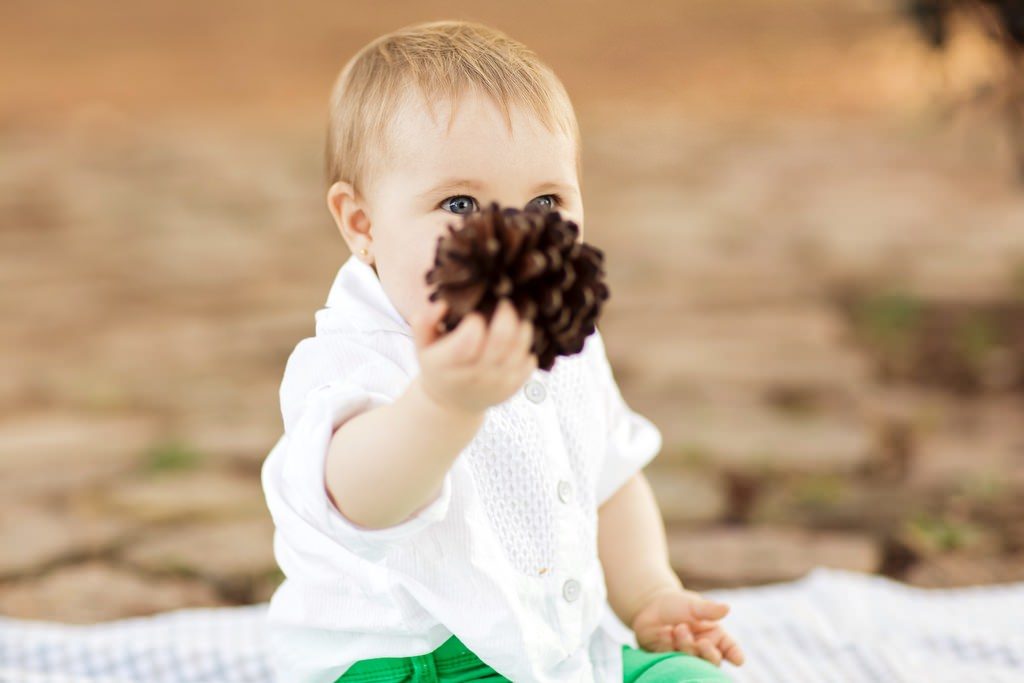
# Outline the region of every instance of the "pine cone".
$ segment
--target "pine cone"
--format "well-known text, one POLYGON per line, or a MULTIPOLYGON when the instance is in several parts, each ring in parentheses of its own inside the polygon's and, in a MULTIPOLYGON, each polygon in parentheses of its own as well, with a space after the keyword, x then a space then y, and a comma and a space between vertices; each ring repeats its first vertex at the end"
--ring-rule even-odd
POLYGON ((448 226, 449 233, 438 238, 434 264, 425 277, 427 284, 437 285, 428 297, 432 302, 442 298, 448 303, 448 309, 440 324, 441 332, 449 332, 470 312, 479 311, 489 323, 501 297, 509 299, 521 318, 531 320, 534 326, 534 338, 531 350, 538 357, 538 368, 549 371, 558 355, 572 355, 582 350, 586 337, 593 333, 602 304, 610 295, 604 282, 603 251, 578 240, 579 225, 563 218, 556 210, 502 208, 494 201, 487 207, 465 216, 461 227, 448 226))

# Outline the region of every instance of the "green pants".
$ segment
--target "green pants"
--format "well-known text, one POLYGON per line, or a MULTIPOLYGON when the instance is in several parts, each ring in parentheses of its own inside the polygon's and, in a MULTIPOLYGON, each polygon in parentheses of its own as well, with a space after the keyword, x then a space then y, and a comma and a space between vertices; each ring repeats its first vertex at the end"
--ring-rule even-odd
MULTIPOLYGON (((352 665, 335 683, 459 683, 473 681, 486 681, 494 683, 508 680, 485 664, 453 635, 431 653, 409 657, 393 657, 362 660, 352 665)), ((732 680, 718 667, 703 659, 680 652, 652 652, 623 645, 623 683, 728 683, 732 680)))

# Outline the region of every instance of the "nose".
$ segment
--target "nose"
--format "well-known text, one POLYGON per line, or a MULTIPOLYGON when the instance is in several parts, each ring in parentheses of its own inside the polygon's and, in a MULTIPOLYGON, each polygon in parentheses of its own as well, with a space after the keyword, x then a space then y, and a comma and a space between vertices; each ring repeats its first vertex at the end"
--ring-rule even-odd
POLYGON ((522 200, 512 195, 503 195, 501 196, 492 196, 481 200, 481 209, 488 207, 492 202, 496 202, 502 208, 510 208, 524 209, 530 200, 522 200))

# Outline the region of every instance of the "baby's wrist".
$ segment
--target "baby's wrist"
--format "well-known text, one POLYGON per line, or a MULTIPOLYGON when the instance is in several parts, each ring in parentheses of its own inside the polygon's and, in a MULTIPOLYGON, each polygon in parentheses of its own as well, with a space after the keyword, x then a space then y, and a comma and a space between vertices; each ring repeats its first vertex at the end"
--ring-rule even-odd
POLYGON ((418 376, 413 382, 409 389, 420 396, 421 402, 427 405, 431 411, 441 416, 462 421, 474 422, 481 421, 484 415, 484 411, 478 411, 461 407, 434 395, 425 385, 422 380, 422 376, 418 376))

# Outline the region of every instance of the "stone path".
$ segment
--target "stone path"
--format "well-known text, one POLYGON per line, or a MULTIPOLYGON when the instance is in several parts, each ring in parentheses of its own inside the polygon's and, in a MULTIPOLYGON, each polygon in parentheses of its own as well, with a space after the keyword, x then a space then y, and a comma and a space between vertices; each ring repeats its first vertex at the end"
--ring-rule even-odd
MULTIPOLYGON (((1024 546, 1024 404, 1012 381, 971 391, 882 376, 877 334, 913 341, 923 335, 905 309, 944 311, 951 302, 980 309, 1024 296, 1024 195, 997 170, 958 158, 936 139, 872 124, 812 121, 716 129, 667 116, 630 128, 619 115, 592 115, 588 122, 585 238, 605 250, 612 296, 601 324, 617 379, 629 404, 662 428, 666 447, 648 471, 668 526, 672 561, 686 582, 697 587, 733 586, 794 578, 817 564, 884 573, 926 586, 1017 579, 1024 546)), ((319 197, 319 132, 283 132, 258 140, 240 133, 169 128, 157 135, 123 115, 92 113, 57 131, 0 133, 0 310, 0 391, 0 613, 81 622, 187 606, 265 601, 280 578, 270 553, 272 532, 259 488, 259 466, 281 431, 277 392, 284 361, 297 340, 313 332, 313 315, 345 253, 319 197)), ((1024 350, 979 333, 968 348, 980 367, 1020 374, 1024 350)))

